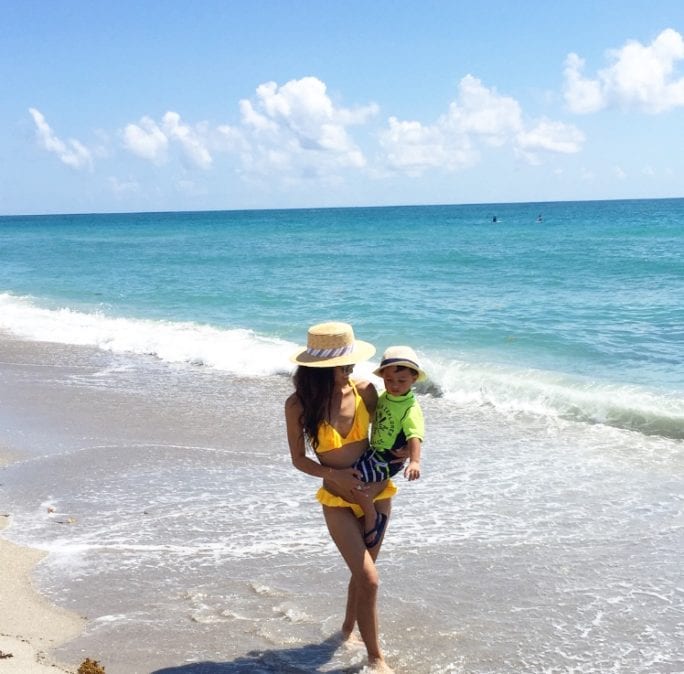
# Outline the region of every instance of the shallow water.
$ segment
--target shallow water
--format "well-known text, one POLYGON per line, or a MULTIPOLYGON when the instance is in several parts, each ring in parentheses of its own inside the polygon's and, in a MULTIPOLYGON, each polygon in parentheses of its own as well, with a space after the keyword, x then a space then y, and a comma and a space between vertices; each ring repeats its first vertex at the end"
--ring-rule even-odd
MULTIPOLYGON (((364 661, 361 647, 335 648, 331 639, 340 625, 347 578, 312 496, 317 482, 291 468, 283 433, 282 402, 290 386, 286 378, 242 379, 200 368, 169 366, 148 358, 127 358, 59 346, 49 367, 50 347, 6 342, 0 361, 25 364, 0 366, 2 390, 19 392, 3 409, 3 423, 25 423, 28 414, 44 421, 25 434, 25 460, 2 470, 3 504, 13 515, 8 538, 51 551, 37 573, 37 583, 53 600, 90 618, 85 635, 60 649, 58 656, 70 661, 95 655, 112 674, 139 674, 167 668, 180 672, 358 671, 364 661), (191 662, 222 663, 220 668, 187 668, 191 662), (27 365, 35 352, 44 366, 27 365)), ((417 674, 443 672, 675 672, 684 670, 681 581, 683 456, 681 441, 608 427, 518 413, 505 414, 487 405, 454 406, 443 398, 422 395, 420 400, 430 424, 421 480, 410 484, 402 480, 381 560, 381 633, 387 656, 396 671, 417 674)))

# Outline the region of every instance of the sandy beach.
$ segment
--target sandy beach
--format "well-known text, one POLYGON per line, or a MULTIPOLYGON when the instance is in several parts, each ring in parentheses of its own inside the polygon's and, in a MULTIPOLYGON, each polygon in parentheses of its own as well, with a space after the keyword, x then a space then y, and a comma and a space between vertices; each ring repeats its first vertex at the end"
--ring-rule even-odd
MULTIPOLYGON (((14 544, 5 536, 13 523, 12 511, 0 500, 0 568, 3 572, 0 587, 0 671, 9 674, 45 674, 58 671, 74 674, 85 656, 70 663, 53 654, 54 650, 82 634, 88 620, 75 612, 59 607, 51 603, 37 591, 32 580, 35 569, 48 555, 43 551, 14 544)), ((55 423, 55 398, 44 386, 73 370, 70 356, 83 359, 74 369, 92 371, 93 367, 86 364, 85 352, 97 358, 97 354, 90 350, 76 352, 51 344, 35 344, 0 334, 2 349, 0 382, 5 416, 1 419, 3 435, 0 439, 0 488, 3 482, 2 469, 46 451, 51 444, 45 441, 51 434, 56 443, 60 425, 55 423)), ((70 406, 74 401, 67 398, 57 398, 70 406)), ((89 424, 83 423, 81 430, 86 429, 89 424)))
MULTIPOLYGON (((0 538, 0 567, 3 571, 0 591, 0 670, 9 674, 47 674, 54 671, 73 673, 76 669, 57 662, 51 655, 52 649, 78 635, 83 629, 85 621, 75 614, 52 605, 36 592, 31 582, 31 572, 44 556, 43 552, 18 546, 0 538)), ((4 529, 11 519, 5 514, 0 514, 0 529, 4 529)))
MULTIPOLYGON (((97 473, 100 459, 117 474, 127 465, 156 452, 173 454, 171 461, 184 461, 191 449, 206 451, 228 451, 249 446, 252 428, 259 422, 245 408, 239 428, 223 414, 232 392, 223 393, 224 378, 214 383, 212 373, 202 374, 202 386, 208 383, 214 395, 202 391, 203 400, 197 405, 198 391, 189 386, 182 369, 177 372, 150 359, 143 359, 150 370, 130 368, 114 355, 88 347, 32 342, 0 334, 0 429, 0 485, 16 486, 16 474, 38 477, 37 491, 23 491, 22 497, 38 522, 47 523, 53 537, 76 535, 94 519, 109 531, 110 514, 80 502, 65 504, 88 478, 88 470, 97 473)), ((31 574, 47 553, 11 542, 22 537, 22 522, 14 521, 12 509, 4 499, 0 503, 4 532, 0 532, 0 564, 3 580, 0 590, 0 651, 11 656, 0 660, 0 671, 12 674, 29 674, 59 671, 74 673, 86 657, 99 661, 110 674, 149 673, 161 665, 183 665, 189 656, 174 652, 161 633, 158 649, 169 654, 151 656, 137 626, 126 630, 125 610, 121 609, 119 581, 130 587, 135 598, 135 580, 101 581, 96 573, 90 574, 96 585, 80 595, 72 578, 61 583, 58 570, 46 570, 51 582, 51 597, 69 608, 55 607, 35 589, 31 574), (97 637, 98 629, 123 623, 123 647, 104 635, 97 637), (135 662, 125 659, 134 651, 135 662)), ((102 558, 120 560, 127 554, 96 536, 93 546, 102 558)), ((279 420, 286 382, 273 394, 278 406, 268 413, 279 420)), ((181 615, 178 633, 183 633, 204 619, 181 615)), ((167 517, 166 509, 151 507, 145 514, 149 523, 167 517)), ((246 384, 240 392, 248 400, 257 394, 246 384)), ((168 513, 181 512, 174 495, 168 513)), ((182 603, 186 592, 180 589, 180 598, 170 597, 170 604, 182 603)), ((164 581, 155 576, 156 591, 163 590, 164 581)), ((153 491, 146 498, 151 505, 160 495, 153 491)))

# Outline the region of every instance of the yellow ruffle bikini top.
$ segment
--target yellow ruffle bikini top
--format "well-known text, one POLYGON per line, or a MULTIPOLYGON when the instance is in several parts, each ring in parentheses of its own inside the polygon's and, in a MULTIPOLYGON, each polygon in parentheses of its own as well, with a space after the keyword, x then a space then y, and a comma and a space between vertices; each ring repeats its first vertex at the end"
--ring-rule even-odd
POLYGON ((342 436, 328 421, 322 421, 318 428, 318 439, 319 443, 316 451, 318 454, 327 452, 341 447, 347 444, 368 438, 368 433, 370 422, 370 416, 362 397, 358 392, 354 383, 350 381, 351 386, 355 397, 355 413, 352 428, 346 436, 342 436))

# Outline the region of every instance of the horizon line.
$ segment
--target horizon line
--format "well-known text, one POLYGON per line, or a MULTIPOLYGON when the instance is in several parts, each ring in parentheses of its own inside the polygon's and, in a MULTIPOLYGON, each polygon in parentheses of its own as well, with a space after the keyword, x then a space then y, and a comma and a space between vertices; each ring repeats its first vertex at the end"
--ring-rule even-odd
POLYGON ((396 204, 388 204, 320 206, 242 208, 179 210, 121 211, 93 211, 71 212, 33 213, 14 213, 0 214, 0 218, 45 217, 72 216, 139 215, 171 214, 175 213, 182 214, 259 212, 280 211, 310 211, 333 210, 372 209, 423 208, 492 206, 561 204, 574 203, 591 203, 645 201, 668 201, 684 199, 684 196, 670 197, 637 197, 593 199, 572 199, 528 201, 478 202, 450 203, 396 204))

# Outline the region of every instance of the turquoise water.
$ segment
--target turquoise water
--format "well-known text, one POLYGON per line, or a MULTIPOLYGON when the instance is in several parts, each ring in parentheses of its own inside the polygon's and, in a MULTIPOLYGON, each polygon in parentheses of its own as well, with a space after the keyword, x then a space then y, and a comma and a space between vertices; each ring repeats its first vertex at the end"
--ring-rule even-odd
MULTIPOLYGON (((681 576, 684 413, 684 200, 238 212, 57 216, 0 218, 0 330, 47 345, 0 340, 0 439, 22 459, 2 470, 2 511, 11 513, 13 526, 2 535, 50 553, 35 580, 50 598, 90 618, 87 633, 61 650, 71 662, 94 653, 112 674, 163 672, 360 672, 364 651, 329 648, 329 637, 340 625, 346 576, 313 498, 317 481, 291 467, 282 418, 283 399, 291 392, 289 356, 313 322, 336 318, 352 322, 358 336, 378 346, 406 342, 416 349, 431 380, 417 391, 427 422, 420 481, 400 484, 380 562, 382 644, 397 674, 668 674, 684 671, 681 576)), ((369 378, 377 358, 355 369, 369 378)))
POLYGON ((307 324, 338 318, 353 323, 358 335, 383 349, 393 343, 409 343, 417 349, 430 369, 435 390, 460 400, 478 398, 496 406, 514 407, 683 437, 684 251, 684 200, 665 200, 189 213, 15 217, 0 218, 0 327, 31 338, 86 343, 130 353, 153 353, 165 360, 194 363, 254 376, 287 370, 286 355, 304 339, 307 324))

